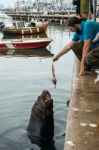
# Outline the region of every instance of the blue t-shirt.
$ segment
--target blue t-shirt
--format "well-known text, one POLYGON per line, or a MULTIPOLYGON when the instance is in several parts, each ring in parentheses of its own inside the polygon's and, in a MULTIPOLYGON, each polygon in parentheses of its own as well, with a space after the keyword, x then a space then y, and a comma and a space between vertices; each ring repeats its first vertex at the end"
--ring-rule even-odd
POLYGON ((91 41, 91 48, 94 48, 95 46, 99 46, 99 41, 95 43, 92 42, 92 41, 95 37, 96 35, 99 31, 99 23, 96 22, 91 20, 86 20, 88 21, 82 21, 81 24, 80 31, 81 29, 81 34, 79 34, 75 32, 73 36, 72 41, 75 41, 76 42, 80 40, 83 41, 90 39, 91 41))

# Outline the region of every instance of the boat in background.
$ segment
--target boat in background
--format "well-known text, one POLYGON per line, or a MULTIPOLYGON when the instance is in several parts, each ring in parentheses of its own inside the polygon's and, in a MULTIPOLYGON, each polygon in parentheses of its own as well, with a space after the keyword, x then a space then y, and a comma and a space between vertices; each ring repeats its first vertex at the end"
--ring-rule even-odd
POLYGON ((53 39, 47 38, 38 38, 30 39, 26 38, 28 39, 4 39, 0 41, 0 49, 31 49, 42 48, 48 46, 49 44, 52 40, 53 39))
POLYGON ((41 25, 33 27, 34 26, 28 26, 26 27, 23 22, 19 22, 18 21, 17 26, 15 22, 13 26, 3 28, 2 32, 3 32, 4 35, 28 35, 37 34, 41 33, 46 32, 48 25, 48 23, 42 23, 41 25))

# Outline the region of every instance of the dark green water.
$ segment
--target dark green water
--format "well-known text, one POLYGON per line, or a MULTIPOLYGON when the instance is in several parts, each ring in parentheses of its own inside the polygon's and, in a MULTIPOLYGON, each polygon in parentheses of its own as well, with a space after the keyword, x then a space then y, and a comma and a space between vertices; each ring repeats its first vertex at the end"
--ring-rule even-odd
POLYGON ((64 144, 64 137, 63 135, 65 131, 67 114, 68 109, 66 103, 69 98, 70 100, 71 85, 72 81, 73 63, 73 54, 74 53, 70 52, 62 57, 58 61, 54 63, 55 67, 57 82, 56 89, 51 81, 52 74, 51 70, 52 64, 52 55, 57 53, 65 44, 69 39, 69 34, 65 26, 55 25, 50 25, 47 31, 47 36, 53 39, 50 45, 47 49, 34 51, 23 52, 23 51, 16 53, 16 55, 4 55, 6 54, 0 56, 0 150, 55 150, 53 149, 59 150, 63 150, 64 144), (32 143, 27 136, 26 132, 26 128, 28 124, 31 112, 31 109, 38 96, 45 89, 50 91, 52 95, 54 102, 54 137, 49 149, 40 148, 38 145, 32 143))

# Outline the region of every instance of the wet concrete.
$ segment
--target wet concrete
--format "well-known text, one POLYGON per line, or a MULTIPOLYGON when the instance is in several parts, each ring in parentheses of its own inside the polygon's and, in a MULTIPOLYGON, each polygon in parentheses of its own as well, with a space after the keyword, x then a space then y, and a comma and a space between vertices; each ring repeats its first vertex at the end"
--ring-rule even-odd
POLYGON ((70 104, 68 112, 67 124, 66 129, 66 134, 65 139, 64 150, 99 150, 99 72, 98 70, 93 73, 88 73, 87 71, 86 75, 82 76, 79 77, 79 63, 76 58, 76 60, 75 61, 73 79, 71 93, 71 97, 70 104))

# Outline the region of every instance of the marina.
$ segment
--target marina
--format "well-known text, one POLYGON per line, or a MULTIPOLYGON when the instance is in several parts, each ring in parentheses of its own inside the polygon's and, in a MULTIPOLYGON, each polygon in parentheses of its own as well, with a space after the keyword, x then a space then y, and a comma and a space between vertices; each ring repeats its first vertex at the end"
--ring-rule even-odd
MULTIPOLYGON (((69 18, 77 14, 77 5, 73 5, 71 1, 67 2, 64 0, 47 1, 17 0, 13 3, 13 6, 6 7, 5 5, 1 4, 1 11, 5 14, 6 20, 10 20, 12 22, 3 22, 4 18, 0 17, 0 80, 1 86, 0 95, 1 93, 0 108, 0 149, 3 150, 53 150, 99 150, 99 113, 98 109, 99 105, 98 103, 99 91, 99 69, 94 68, 94 72, 90 72, 90 70, 81 70, 81 65, 74 55, 72 51, 60 58, 58 62, 53 62, 53 56, 57 54, 71 38, 72 34, 67 27, 67 22, 69 18), (34 26, 34 22, 40 23, 40 26, 34 26), (43 95, 43 91, 47 91, 47 94, 43 95), (79 74, 79 70, 84 74, 79 74), (50 105, 49 105, 51 101, 54 102, 50 105), (17 26, 15 22, 18 22, 17 26), (33 26, 27 26, 32 24, 33 26), (51 107, 51 115, 50 113, 50 109, 51 107)), ((81 0, 80 13, 85 16, 83 17, 84 21, 89 18, 95 21, 99 20, 98 16, 99 10, 98 0, 89 1, 87 2, 81 0), (92 14, 88 12, 91 11, 91 3, 93 6, 92 14), (86 16, 86 10, 88 11, 86 16)), ((74 29, 76 32, 76 27, 79 23, 75 24, 74 29)), ((91 38, 83 41, 89 41, 91 38)))

